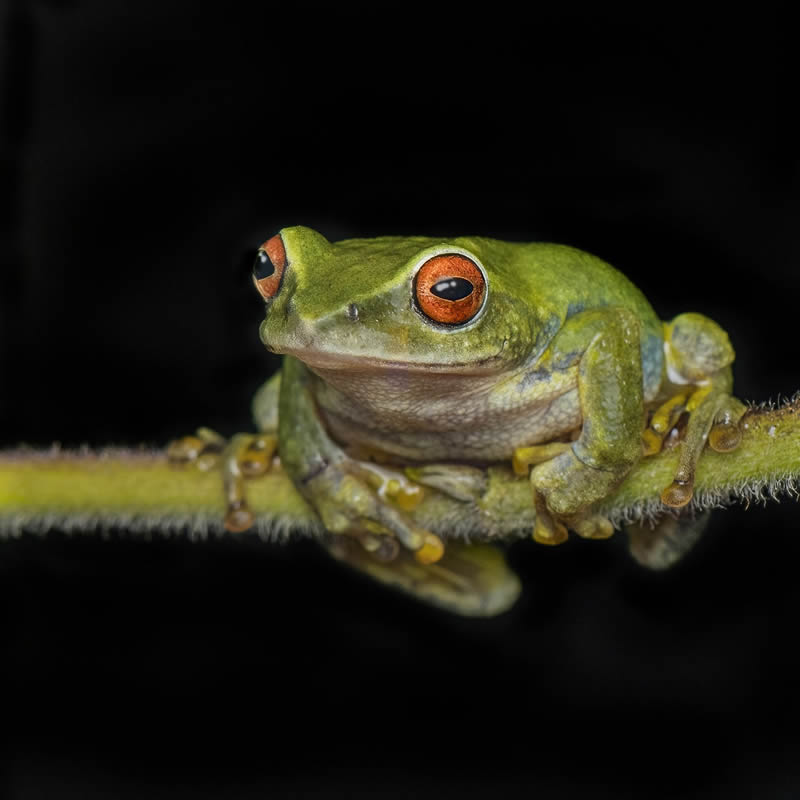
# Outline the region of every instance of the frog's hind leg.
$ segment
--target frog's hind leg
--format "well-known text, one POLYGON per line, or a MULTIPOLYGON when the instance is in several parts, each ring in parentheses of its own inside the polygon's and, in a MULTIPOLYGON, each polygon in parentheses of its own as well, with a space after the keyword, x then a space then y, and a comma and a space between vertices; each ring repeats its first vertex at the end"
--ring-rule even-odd
POLYGON ((664 516, 654 523, 643 522, 626 525, 625 529, 629 537, 629 550, 633 558, 641 565, 654 570, 662 570, 670 568, 687 554, 696 544, 706 527, 710 518, 710 510, 696 515, 685 512, 670 514, 664 516))
POLYGON ((741 440, 739 422, 747 407, 731 395, 732 383, 731 364, 735 356, 726 333, 714 322, 699 314, 689 313, 681 315, 665 326, 665 347, 667 372, 671 382, 683 387, 656 411, 643 437, 646 453, 657 452, 664 437, 684 409, 689 415, 684 438, 680 445, 679 463, 672 482, 661 494, 662 503, 675 508, 684 506, 692 500, 696 465, 707 440, 714 450, 725 452, 735 449, 741 440))
POLYGON ((494 616, 508 610, 519 596, 521 589, 519 578, 508 567, 501 549, 485 544, 471 544, 450 540, 442 557, 435 563, 423 564, 408 550, 400 549, 387 560, 379 554, 370 553, 349 535, 332 536, 327 545, 329 552, 337 559, 378 581, 412 595, 423 601, 460 615, 482 617, 494 616))

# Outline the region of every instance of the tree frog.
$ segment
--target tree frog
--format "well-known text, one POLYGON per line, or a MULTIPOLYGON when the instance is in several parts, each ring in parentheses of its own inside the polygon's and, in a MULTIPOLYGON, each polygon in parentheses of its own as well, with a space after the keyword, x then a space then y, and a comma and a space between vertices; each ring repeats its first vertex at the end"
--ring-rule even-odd
POLYGON ((238 531, 251 525, 243 477, 264 468, 277 445, 283 468, 332 534, 347 542, 354 563, 370 558, 387 566, 411 559, 418 570, 435 569, 446 552, 441 537, 415 526, 407 514, 425 490, 469 495, 483 467, 505 461, 529 481, 536 517, 533 540, 550 546, 566 541, 568 529, 591 539, 612 535, 612 523, 591 511, 595 503, 609 494, 641 458, 658 450, 680 416, 688 412, 676 474, 661 496, 665 506, 676 509, 690 502, 695 465, 706 440, 720 452, 737 447, 744 405, 731 395, 733 350, 723 329, 698 313, 685 313, 663 324, 640 291, 625 276, 600 259, 570 246, 546 243, 510 243, 482 237, 433 238, 416 236, 330 241, 311 228, 286 227, 258 248, 252 280, 267 309, 259 336, 268 350, 285 355, 281 372, 259 390, 253 404, 260 436, 240 436, 233 444, 226 474, 229 501, 228 528, 238 531))

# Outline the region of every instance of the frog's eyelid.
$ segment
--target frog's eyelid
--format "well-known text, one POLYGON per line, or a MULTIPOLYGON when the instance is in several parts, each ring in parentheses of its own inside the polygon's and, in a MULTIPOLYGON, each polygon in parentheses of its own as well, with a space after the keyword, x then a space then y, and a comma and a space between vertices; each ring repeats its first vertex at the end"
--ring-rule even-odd
POLYGON ((270 301, 278 293, 288 261, 284 244, 280 234, 276 234, 259 247, 253 267, 253 283, 265 301, 270 301), (272 267, 270 272, 268 266, 272 267))

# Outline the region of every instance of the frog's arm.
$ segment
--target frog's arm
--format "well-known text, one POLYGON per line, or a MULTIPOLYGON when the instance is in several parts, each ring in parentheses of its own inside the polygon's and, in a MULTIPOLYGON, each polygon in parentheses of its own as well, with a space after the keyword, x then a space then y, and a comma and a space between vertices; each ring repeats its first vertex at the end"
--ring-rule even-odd
POLYGON ((554 544, 566 539, 565 522, 582 535, 604 537, 614 530, 605 522, 578 514, 610 493, 642 455, 640 439, 644 416, 642 366, 638 319, 633 312, 619 306, 582 311, 566 321, 534 368, 548 374, 574 370, 582 428, 579 438, 556 455, 531 469, 530 479, 537 516, 534 537, 538 542, 554 544))

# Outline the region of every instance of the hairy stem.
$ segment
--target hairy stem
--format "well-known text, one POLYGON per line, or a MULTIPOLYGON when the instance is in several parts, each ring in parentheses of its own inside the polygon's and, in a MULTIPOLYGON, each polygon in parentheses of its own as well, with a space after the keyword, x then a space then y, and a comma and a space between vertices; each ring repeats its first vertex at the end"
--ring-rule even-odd
MULTIPOLYGON (((170 465, 162 451, 146 450, 63 451, 55 447, 48 450, 20 449, 0 452, 0 535, 52 529, 83 530, 122 528, 138 531, 184 531, 196 536, 221 531, 225 506, 220 475, 217 469, 204 472, 192 466, 170 465)), ((800 476, 800 394, 791 400, 781 406, 752 408, 742 421, 744 431, 741 445, 732 453, 720 454, 707 449, 698 466, 693 504, 698 509, 740 501, 747 502, 783 493, 796 495, 800 476)), ((489 468, 484 488, 473 500, 458 500, 429 489, 421 505, 412 513, 419 524, 447 536, 492 539, 529 531, 534 519, 528 484, 505 467, 489 468)), ((292 533, 318 535, 322 529, 316 517, 277 464, 267 475, 247 482, 248 501, 257 518, 256 530, 263 536, 282 538, 292 533)), ((677 462, 677 448, 644 459, 600 509, 617 523, 656 516, 664 511, 658 494, 670 482, 677 462)))

